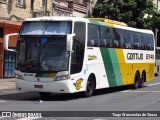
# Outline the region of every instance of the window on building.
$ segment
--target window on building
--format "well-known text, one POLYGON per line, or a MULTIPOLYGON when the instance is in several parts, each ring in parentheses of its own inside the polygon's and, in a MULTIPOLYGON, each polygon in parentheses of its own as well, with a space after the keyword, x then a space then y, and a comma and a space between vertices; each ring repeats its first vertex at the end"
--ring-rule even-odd
POLYGON ((6 0, 0 0, 0 2, 3 1, 1 2, 6 2, 6 0))
POLYGON ((17 0, 17 5, 24 6, 25 4, 25 0, 17 0))
POLYGON ((31 0, 31 11, 33 11, 34 7, 34 0, 31 0))
POLYGON ((4 36, 4 29, 2 28, 0 28, 0 38, 3 38, 4 36))
POLYGON ((42 13, 45 14, 47 10, 47 0, 42 0, 42 13))

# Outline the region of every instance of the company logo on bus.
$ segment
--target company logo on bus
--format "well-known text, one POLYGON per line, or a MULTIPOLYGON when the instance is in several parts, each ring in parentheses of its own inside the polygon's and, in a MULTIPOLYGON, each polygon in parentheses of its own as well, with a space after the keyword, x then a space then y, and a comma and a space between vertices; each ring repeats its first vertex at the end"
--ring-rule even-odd
POLYGON ((144 54, 142 53, 127 53, 127 59, 130 60, 143 60, 144 58, 145 57, 146 60, 153 59, 154 59, 154 54, 147 54, 144 56, 144 54))

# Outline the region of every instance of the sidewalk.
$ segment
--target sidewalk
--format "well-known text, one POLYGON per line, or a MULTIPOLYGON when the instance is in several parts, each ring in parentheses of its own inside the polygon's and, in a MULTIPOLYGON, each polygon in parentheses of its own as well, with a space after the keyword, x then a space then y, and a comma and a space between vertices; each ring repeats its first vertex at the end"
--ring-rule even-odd
POLYGON ((3 79, 0 79, 0 91, 3 90, 12 90, 16 89, 15 86, 15 78, 7 78, 3 79))

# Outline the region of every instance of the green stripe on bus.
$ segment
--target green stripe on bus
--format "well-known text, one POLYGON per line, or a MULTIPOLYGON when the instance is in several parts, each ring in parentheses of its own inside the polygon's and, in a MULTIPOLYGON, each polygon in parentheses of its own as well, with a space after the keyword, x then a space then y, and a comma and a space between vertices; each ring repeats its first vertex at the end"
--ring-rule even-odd
POLYGON ((100 48, 101 53, 103 60, 105 68, 106 74, 107 74, 108 82, 110 87, 116 86, 116 84, 114 72, 113 65, 111 59, 109 50, 106 48, 100 48))
POLYGON ((107 26, 108 25, 104 22, 98 21, 98 24, 103 26, 107 26))
POLYGON ((94 20, 89 20, 90 22, 91 23, 104 26, 107 26, 105 22, 98 21, 94 20))
POLYGON ((94 20, 90 20, 89 19, 90 23, 96 24, 99 24, 98 21, 94 20))
POLYGON ((111 48, 109 50, 111 60, 113 67, 113 69, 115 77, 116 85, 119 86, 123 84, 122 81, 122 79, 120 73, 120 69, 118 60, 116 52, 116 50, 111 48))
POLYGON ((99 49, 101 50, 101 52, 105 68, 108 80, 109 86, 111 87, 115 86, 119 86, 122 85, 122 79, 120 74, 120 70, 117 57, 115 49, 109 48, 110 49, 104 48, 99 49))

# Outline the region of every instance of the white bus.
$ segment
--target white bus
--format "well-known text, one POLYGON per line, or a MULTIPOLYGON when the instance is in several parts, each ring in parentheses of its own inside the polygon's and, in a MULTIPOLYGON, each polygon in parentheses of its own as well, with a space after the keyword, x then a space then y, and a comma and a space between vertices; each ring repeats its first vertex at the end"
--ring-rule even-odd
POLYGON ((158 75, 160 74, 160 47, 156 47, 156 63, 155 70, 155 74, 158 75))
POLYGON ((94 91, 98 89, 132 84, 134 89, 142 87, 144 83, 154 79, 155 55, 155 44, 153 32, 149 30, 144 30, 128 27, 123 23, 106 19, 100 18, 99 19, 93 18, 92 19, 71 17, 42 17, 40 18, 36 18, 26 19, 23 23, 20 32, 16 34, 5 35, 5 42, 4 46, 6 50, 12 51, 16 51, 17 55, 16 64, 16 89, 19 91, 34 91, 39 93, 43 96, 49 96, 52 92, 57 93, 69 93, 82 92, 86 98, 93 95, 94 91), (13 35, 18 35, 18 40, 16 50, 10 49, 8 47, 9 37, 13 35))

